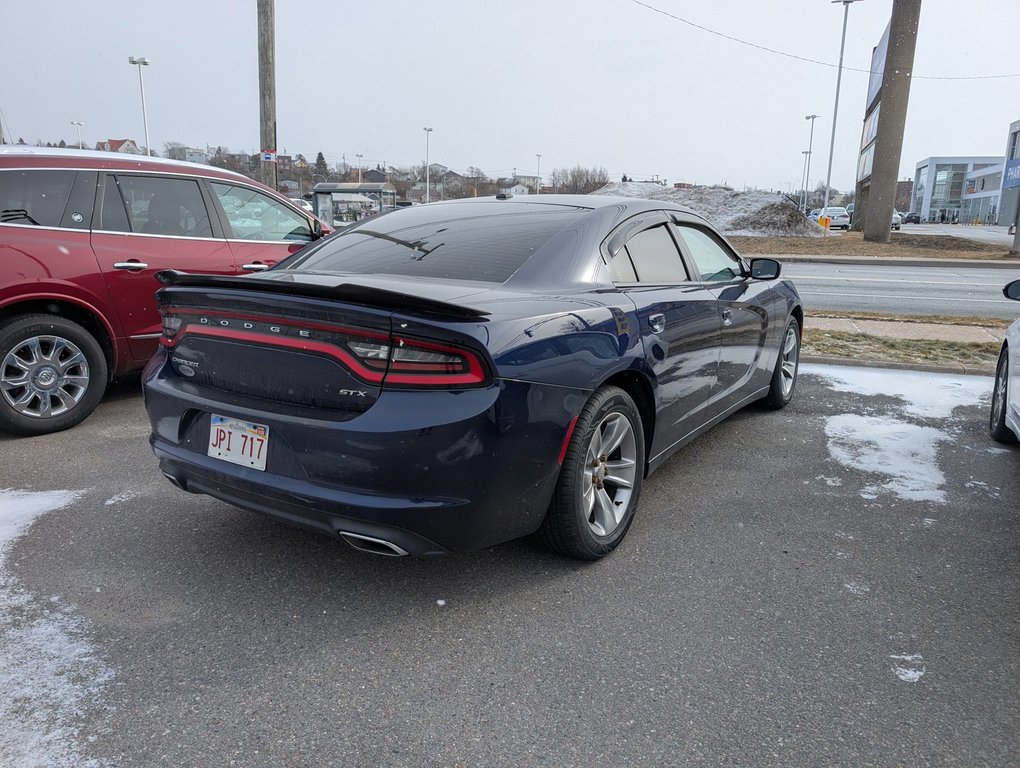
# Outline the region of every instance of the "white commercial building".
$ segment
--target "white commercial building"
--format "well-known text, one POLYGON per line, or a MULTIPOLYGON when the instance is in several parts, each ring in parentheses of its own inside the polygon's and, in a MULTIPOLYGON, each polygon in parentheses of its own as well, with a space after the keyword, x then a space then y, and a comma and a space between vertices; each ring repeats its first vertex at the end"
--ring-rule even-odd
POLYGON ((1002 173, 1003 156, 987 156, 983 157, 929 157, 916 164, 914 181, 912 210, 920 214, 922 221, 934 221, 947 222, 964 220, 963 203, 964 194, 968 189, 968 177, 972 176, 974 180, 983 179, 987 182, 987 174, 1002 173))

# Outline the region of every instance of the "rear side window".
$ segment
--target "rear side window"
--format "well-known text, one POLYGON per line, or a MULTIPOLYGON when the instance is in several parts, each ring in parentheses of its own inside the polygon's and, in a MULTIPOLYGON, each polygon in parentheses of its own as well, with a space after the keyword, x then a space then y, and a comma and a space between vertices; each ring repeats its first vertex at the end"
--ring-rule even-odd
POLYGON ((184 237, 212 237, 209 215, 197 181, 193 179, 128 175, 107 176, 103 199, 101 230, 184 237))
POLYGON ((0 170, 0 223, 4 223, 53 227, 59 226, 76 175, 75 171, 38 169, 40 170, 0 170))
POLYGON ((452 206, 441 212, 427 206, 401 210, 381 216, 353 229, 341 232, 325 240, 320 247, 287 263, 286 268, 368 274, 389 274, 503 283, 507 281, 536 251, 567 226, 588 213, 588 209, 553 206, 526 205, 513 210, 510 203, 497 213, 491 205, 484 205, 485 211, 469 211, 467 206, 452 206))
POLYGON ((624 248, 628 253, 639 281, 643 283, 669 283, 686 282, 688 278, 680 253, 665 224, 639 232, 629 239, 624 248))

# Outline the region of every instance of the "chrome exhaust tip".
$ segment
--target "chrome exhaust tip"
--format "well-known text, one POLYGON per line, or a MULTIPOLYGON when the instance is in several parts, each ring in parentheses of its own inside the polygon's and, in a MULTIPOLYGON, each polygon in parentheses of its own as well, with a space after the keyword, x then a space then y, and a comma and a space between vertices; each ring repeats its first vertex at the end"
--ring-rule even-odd
POLYGON ((340 538, 353 548, 366 553, 392 557, 405 557, 409 555, 406 550, 391 542, 376 538, 343 531, 338 531, 340 538))

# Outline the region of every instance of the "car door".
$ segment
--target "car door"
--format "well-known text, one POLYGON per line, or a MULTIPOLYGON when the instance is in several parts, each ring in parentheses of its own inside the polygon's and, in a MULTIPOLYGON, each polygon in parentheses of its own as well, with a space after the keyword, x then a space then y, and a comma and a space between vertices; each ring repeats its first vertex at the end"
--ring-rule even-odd
POLYGON ((209 203, 198 180, 183 176, 107 173, 101 175, 91 241, 135 362, 142 363, 154 354, 162 324, 153 298, 159 285, 154 276, 156 272, 166 269, 219 274, 236 274, 239 270, 218 223, 210 217, 209 203))
POLYGON ((710 229, 692 222, 674 220, 673 227, 698 274, 695 279, 717 298, 720 315, 720 355, 717 379, 711 397, 712 411, 716 413, 726 409, 743 398, 747 386, 754 373, 763 350, 763 344, 768 324, 768 308, 762 305, 762 293, 768 291, 768 286, 749 277, 739 257, 710 229))
POLYGON ((317 236, 311 219, 283 202, 263 192, 241 183, 209 180, 209 185, 212 190, 224 230, 236 262, 243 270, 251 272, 265 270, 312 242, 317 236))
POLYGON ((664 214, 658 212, 627 221, 607 241, 603 255, 618 288, 632 300, 636 308, 647 364, 655 374, 657 419, 650 460, 664 453, 706 421, 705 408, 716 381, 719 358, 719 314, 716 297, 703 286, 691 281, 676 242, 670 231, 664 214))

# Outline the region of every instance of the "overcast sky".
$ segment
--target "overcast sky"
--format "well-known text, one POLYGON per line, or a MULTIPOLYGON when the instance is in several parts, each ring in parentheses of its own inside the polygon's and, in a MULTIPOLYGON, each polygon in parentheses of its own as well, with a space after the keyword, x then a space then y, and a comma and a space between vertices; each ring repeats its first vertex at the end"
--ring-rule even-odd
MULTIPOLYGON (((351 163, 409 165, 425 160, 425 126, 432 127, 428 158, 460 171, 475 165, 492 177, 537 172, 540 152, 541 173, 578 164, 604 167, 615 180, 620 176, 797 190, 810 132, 806 114, 816 113, 811 175, 813 185, 826 176, 843 7, 825 0, 436 0, 276 0, 278 150, 351 163), (734 42, 652 10, 649 6, 734 38, 822 64, 803 61, 734 42)), ((252 0, 176 0, 172 3, 51 0, 45 3, 4 1, 2 13, 5 40, 0 48, 0 107, 6 141, 76 141, 72 120, 82 120, 85 144, 109 138, 144 139, 137 72, 127 57, 144 55, 152 62, 144 71, 150 142, 161 153, 167 141, 248 151, 259 150, 256 1, 252 0)), ((1009 123, 1020 119, 1020 77, 992 78, 1020 74, 1020 3, 1016 0, 924 0, 900 175, 912 178, 915 162, 932 155, 1002 155, 1009 123)), ((846 190, 854 183, 871 54, 889 20, 893 0, 863 0, 851 4, 831 183, 846 190)))

